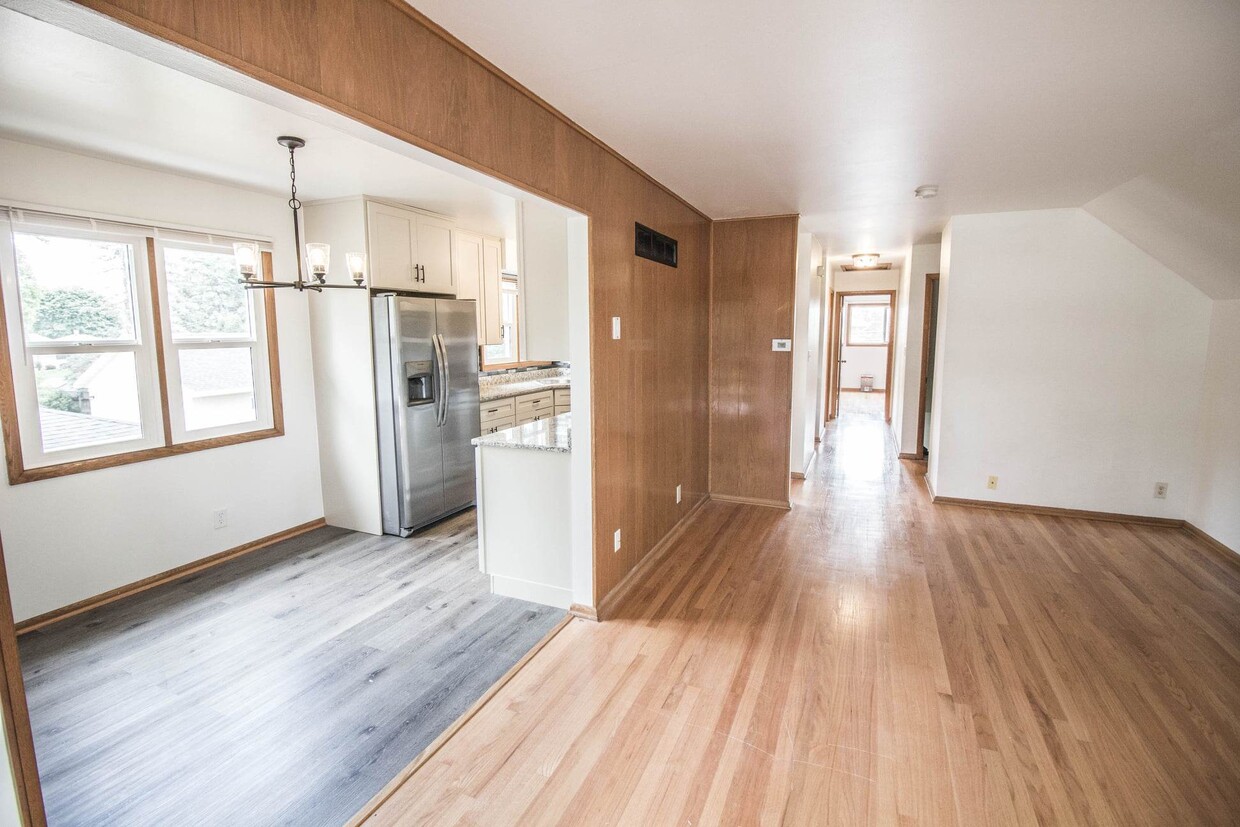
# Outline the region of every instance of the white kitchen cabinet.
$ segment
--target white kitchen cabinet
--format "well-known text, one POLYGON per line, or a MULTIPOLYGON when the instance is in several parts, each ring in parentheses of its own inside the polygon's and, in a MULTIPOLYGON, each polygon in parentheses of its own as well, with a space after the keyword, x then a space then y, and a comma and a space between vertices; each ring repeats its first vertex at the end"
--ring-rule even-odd
POLYGON ((483 314, 483 320, 479 328, 485 335, 485 344, 503 344, 502 317, 502 274, 502 240, 495 238, 483 238, 483 261, 481 286, 483 314))
POLYGON ((452 226, 449 222, 411 210, 369 200, 367 207, 370 265, 370 285, 374 287, 455 295, 455 280, 452 265, 452 226))
POLYGON ((501 257, 502 241, 496 238, 486 237, 468 230, 456 229, 453 234, 457 297, 463 299, 474 299, 477 303, 477 324, 479 344, 502 344, 501 269, 501 257))

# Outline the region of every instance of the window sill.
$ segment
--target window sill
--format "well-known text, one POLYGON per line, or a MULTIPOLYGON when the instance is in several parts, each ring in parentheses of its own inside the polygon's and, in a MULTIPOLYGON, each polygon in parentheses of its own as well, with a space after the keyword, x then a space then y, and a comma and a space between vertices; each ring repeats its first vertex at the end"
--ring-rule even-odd
POLYGON ((283 436, 284 432, 280 426, 266 429, 204 439, 167 446, 162 446, 119 454, 26 469, 20 466, 20 458, 8 457, 8 475, 10 484, 14 485, 66 476, 152 460, 283 436))

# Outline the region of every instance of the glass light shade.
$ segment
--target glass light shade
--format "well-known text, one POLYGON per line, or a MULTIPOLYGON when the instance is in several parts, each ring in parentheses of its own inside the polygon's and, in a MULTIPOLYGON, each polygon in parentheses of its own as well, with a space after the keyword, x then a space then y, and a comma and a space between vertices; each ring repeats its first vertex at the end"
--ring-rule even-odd
POLYGON ((242 279, 249 281, 255 280, 257 276, 257 269, 259 257, 258 244, 251 242, 236 242, 233 246, 236 265, 237 270, 242 279))
POLYGON ((360 286, 364 282, 366 259, 365 254, 357 252, 350 252, 346 254, 346 261, 349 273, 353 281, 360 286))
POLYGON ((867 253, 865 254, 855 254, 852 256, 853 262, 853 266, 860 269, 871 268, 875 267, 879 262, 879 254, 875 253, 867 253))
POLYGON ((323 283, 327 277, 330 255, 330 245, 321 243, 307 243, 305 246, 307 263, 313 279, 323 283))

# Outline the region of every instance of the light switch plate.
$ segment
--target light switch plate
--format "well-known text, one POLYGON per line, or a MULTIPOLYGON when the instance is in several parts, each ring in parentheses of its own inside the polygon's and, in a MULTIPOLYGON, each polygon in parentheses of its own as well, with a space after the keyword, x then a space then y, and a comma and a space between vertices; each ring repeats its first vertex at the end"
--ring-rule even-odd
POLYGON ((614 546, 613 551, 618 552, 621 547, 621 529, 616 529, 614 533, 614 546))
POLYGON ((682 486, 677 484, 675 491, 675 495, 676 503, 681 503, 682 499, 682 486))
POLYGON ((792 350, 792 343, 791 339, 772 339, 772 351, 779 352, 787 352, 792 350))
POLYGON ((612 317, 612 338, 618 341, 621 337, 621 321, 620 317, 612 317))

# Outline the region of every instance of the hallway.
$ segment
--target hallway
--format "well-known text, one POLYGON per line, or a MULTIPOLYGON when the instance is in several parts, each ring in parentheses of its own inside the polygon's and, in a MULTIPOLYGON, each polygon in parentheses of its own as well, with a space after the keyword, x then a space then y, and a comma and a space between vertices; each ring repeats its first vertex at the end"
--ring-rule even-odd
POLYGON ((393 788, 370 824, 576 823, 645 825, 754 824, 1223 824, 1240 808, 1240 571, 1181 530, 931 505, 917 463, 900 463, 883 424, 849 416, 834 422, 809 479, 794 486, 792 512, 708 502, 623 608, 622 617, 600 624, 575 619, 414 775, 393 788))

